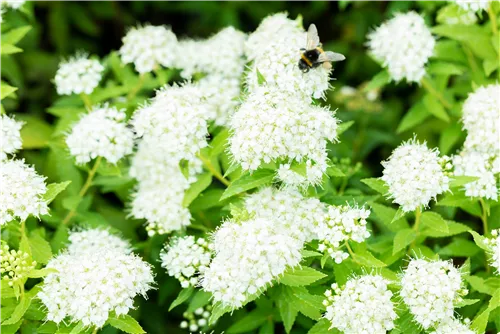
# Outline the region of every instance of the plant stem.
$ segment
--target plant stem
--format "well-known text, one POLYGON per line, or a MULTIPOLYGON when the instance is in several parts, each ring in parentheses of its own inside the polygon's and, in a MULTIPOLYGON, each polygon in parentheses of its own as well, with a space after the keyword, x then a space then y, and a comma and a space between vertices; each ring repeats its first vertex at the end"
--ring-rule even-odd
POLYGON ((224 177, 221 173, 217 171, 209 159, 200 154, 198 154, 199 159, 203 162, 204 166, 209 170, 211 174, 215 177, 222 183, 226 186, 228 186, 230 185, 230 181, 225 178, 224 177))
POLYGON ((481 218, 483 225, 483 232, 484 236, 489 237, 490 235, 490 233, 488 225, 488 210, 486 204, 482 198, 480 198, 480 201, 482 209, 482 214, 481 218))
POLYGON ((142 87, 144 82, 145 76, 145 74, 144 73, 139 76, 139 79, 136 85, 137 86, 134 86, 127 96, 127 100, 130 100, 136 96, 136 95, 142 87))
POLYGON ((99 328, 95 327, 92 332, 92 334, 97 334, 98 329, 99 328))
MULTIPOLYGON (((85 183, 81 189, 79 193, 80 201, 86 193, 90 187, 92 183, 93 179, 102 160, 102 157, 98 157, 95 162, 94 165, 91 170, 90 170, 85 183)), ((65 225, 69 223, 72 217, 76 214, 76 210, 78 206, 78 203, 66 216, 63 221, 64 226, 65 225)))
POLYGON ((415 220, 413 228, 416 234, 416 237, 415 239, 411 244, 408 250, 408 254, 410 253, 413 248, 414 248, 416 243, 416 239, 417 238, 419 233, 419 229, 421 218, 421 207, 418 207, 415 212, 415 220))
POLYGON ((92 105, 92 103, 88 95, 84 93, 81 93, 80 96, 82 100, 83 101, 85 106, 87 109, 91 109, 92 105))
POLYGON ((428 80, 428 79, 424 77, 421 81, 422 86, 432 95, 437 98, 446 109, 450 110, 453 106, 445 99, 443 95, 434 88, 428 80))
POLYGON ((351 248, 348 242, 346 240, 345 245, 351 257, 353 257, 354 253, 351 248))
POLYGON ((21 239, 22 237, 25 233, 25 221, 24 219, 21 223, 20 231, 21 235, 21 239))

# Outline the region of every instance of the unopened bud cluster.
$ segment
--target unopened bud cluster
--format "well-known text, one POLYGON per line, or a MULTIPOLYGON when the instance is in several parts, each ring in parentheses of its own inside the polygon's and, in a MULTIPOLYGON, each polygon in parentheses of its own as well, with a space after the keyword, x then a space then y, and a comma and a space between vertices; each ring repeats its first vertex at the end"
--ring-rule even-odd
POLYGON ((211 314, 212 307, 211 305, 207 305, 197 309, 193 312, 184 312, 183 315, 184 320, 180 323, 180 328, 187 329, 191 332, 197 332, 206 329, 208 326, 208 321, 211 314))
POLYGON ((21 283, 27 278, 29 273, 34 269, 36 265, 36 261, 32 261, 28 253, 18 250, 10 249, 7 244, 2 244, 0 248, 0 271, 2 278, 2 280, 7 281, 9 286, 13 286, 14 284, 21 283))

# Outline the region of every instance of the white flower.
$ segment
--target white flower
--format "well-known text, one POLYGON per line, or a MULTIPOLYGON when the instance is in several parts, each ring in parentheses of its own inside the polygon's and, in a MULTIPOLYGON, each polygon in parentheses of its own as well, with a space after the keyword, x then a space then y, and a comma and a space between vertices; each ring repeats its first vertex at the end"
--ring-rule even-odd
POLYGON ((124 111, 116 108, 103 105, 104 106, 94 107, 89 113, 84 115, 73 127, 66 140, 71 155, 75 157, 78 164, 84 164, 98 157, 103 157, 109 162, 115 164, 126 155, 132 153, 134 144, 133 141, 134 136, 132 130, 128 128, 125 122, 126 115, 124 111))
POLYGON ((1 3, 2 7, 8 7, 14 9, 18 9, 27 1, 21 0, 2 0, 1 3))
MULTIPOLYGON (((80 248, 77 244, 71 244, 68 252, 63 253, 54 258, 47 264, 47 268, 54 268, 57 272, 48 274, 44 279, 41 291, 37 295, 47 309, 47 320, 59 323, 64 321, 75 322, 81 321, 84 326, 95 326, 99 328, 105 324, 112 311, 118 316, 128 313, 133 306, 134 297, 138 295, 146 297, 146 293, 154 282, 151 266, 136 255, 125 252, 119 247, 106 247, 96 248, 90 252, 71 252, 80 248)), ((89 242, 84 238, 83 243, 89 242)))
POLYGON ((426 329, 437 326, 437 325, 454 317, 454 304, 458 303, 467 292, 467 290, 462 289, 462 279, 459 271, 453 266, 452 262, 446 261, 428 261, 421 259, 412 259, 407 268, 403 273, 401 279, 401 287, 400 294, 416 322, 426 329))
POLYGON ((384 67, 387 67, 390 75, 393 80, 398 81, 405 79, 409 82, 419 82, 425 74, 425 65, 433 53, 435 41, 429 29, 426 25, 423 18, 415 12, 409 12, 404 14, 399 12, 395 17, 384 23, 374 31, 368 35, 368 45, 375 58, 381 61, 384 67))
POLYGON ((143 27, 135 27, 130 29, 122 40, 123 44, 119 51, 122 60, 124 64, 133 63, 137 72, 142 73, 151 72, 160 65, 167 67, 173 67, 180 50, 178 44, 175 34, 168 28, 164 26, 157 26, 147 25, 143 27))
POLYGON ((397 317, 391 298, 393 294, 387 287, 388 282, 381 276, 377 275, 367 275, 356 278, 351 278, 341 290, 336 283, 331 285, 334 294, 329 290, 324 294, 327 298, 324 303, 326 307, 326 312, 324 317, 330 321, 333 327, 338 329, 346 334, 357 334, 361 333, 380 334, 384 334, 396 327, 394 321, 397 317))
POLYGON ((198 274, 203 274, 209 264, 211 259, 210 246, 206 240, 202 238, 195 239, 193 236, 187 236, 180 238, 176 238, 161 252, 160 257, 162 262, 161 264, 167 271, 169 276, 173 276, 179 280, 183 288, 186 288, 190 286, 196 286, 198 283, 198 274))
POLYGON ((431 150, 427 148, 426 144, 420 144, 415 138, 404 143, 394 150, 388 161, 381 162, 384 167, 382 179, 388 185, 390 197, 396 203, 400 205, 404 212, 412 211, 421 206, 427 206, 430 201, 440 194, 449 190, 449 179, 446 175, 439 157, 439 151, 436 149, 431 150))
POLYGON ((500 84, 493 84, 487 86, 478 88, 468 96, 463 106, 462 120, 467 131, 467 136, 464 145, 465 149, 470 149, 481 152, 489 153, 498 156, 500 156, 500 84))
POLYGON ((281 90, 309 102, 311 101, 311 97, 318 98, 324 98, 324 93, 329 87, 329 77, 331 70, 328 70, 321 66, 304 73, 299 69, 298 64, 301 57, 301 48, 305 48, 306 44, 306 33, 302 31, 298 33, 281 34, 277 34, 268 41, 267 47, 263 49, 255 59, 253 64, 247 74, 246 80, 248 88, 251 92, 256 90, 259 86, 259 78, 257 71, 264 77, 266 85, 275 86, 281 90))
POLYGON ((167 86, 157 92, 149 105, 144 106, 135 112, 131 122, 134 127, 138 137, 142 137, 147 140, 153 140, 159 145, 164 146, 162 150, 168 155, 173 163, 177 163, 184 159, 189 161, 195 159, 199 150, 207 146, 207 120, 215 118, 205 104, 203 100, 202 91, 196 86, 192 84, 186 84, 182 86, 167 86))
POLYGON ((490 248, 491 263, 490 261, 491 266, 495 268, 496 270, 497 275, 500 275, 500 229, 497 229, 492 231, 492 236, 494 236, 487 240, 487 242, 491 249, 490 248))
POLYGON ((287 163, 280 165, 277 171, 276 178, 280 181, 286 186, 289 186, 293 188, 306 188, 310 185, 318 185, 322 183, 323 176, 328 167, 326 150, 323 155, 318 159, 314 161, 310 160, 305 161, 304 170, 300 172, 293 170, 291 164, 287 163))
POLYGON ((454 174, 461 177, 462 175, 479 177, 477 181, 470 182, 464 185, 466 195, 471 197, 491 199, 496 201, 498 197, 497 179, 499 178, 494 175, 499 173, 499 171, 495 171, 493 159, 495 159, 488 154, 469 150, 465 150, 452 157, 452 161, 454 168, 454 174))
POLYGON ((25 280, 30 271, 34 269, 36 265, 36 261, 31 261, 29 254, 23 251, 11 249, 11 251, 7 244, 2 243, 0 250, 0 271, 2 280, 7 282, 8 286, 12 286, 17 283, 24 285, 25 280))
POLYGON ((253 60, 262 53, 265 48, 269 46, 269 42, 274 39, 279 35, 299 34, 303 31, 300 23, 298 19, 294 20, 288 19, 287 13, 278 13, 266 17, 261 22, 256 30, 250 34, 248 38, 245 42, 245 52, 249 60, 253 60))
POLYGON ((37 217, 48 213, 48 209, 47 204, 43 197, 47 190, 45 182, 45 177, 38 175, 33 167, 25 164, 23 160, 10 160, 0 162, 0 225, 3 225, 15 219, 19 219, 20 221, 24 221, 31 215, 37 217))
POLYGON ((465 10, 467 10, 473 12, 480 12, 487 9, 489 5, 490 1, 491 0, 455 0, 454 2, 459 6, 465 10))
POLYGON ((11 118, 6 115, 0 115, 0 126, 1 130, 0 145, 0 161, 7 159, 7 154, 13 154, 17 152, 22 146, 22 141, 20 131, 24 123, 20 121, 17 121, 13 118, 11 118))
POLYGON ((79 93, 91 94, 98 85, 101 79, 104 68, 97 60, 89 59, 86 54, 82 54, 69 59, 68 61, 61 62, 55 76, 55 82, 58 95, 61 95, 81 94, 79 93))
POLYGON ((276 222, 260 218, 255 218, 243 222, 227 221, 214 232, 213 240, 215 256, 209 267, 205 272, 201 282, 203 289, 212 293, 214 302, 220 302, 225 306, 235 309, 244 305, 246 299, 250 296, 264 291, 270 283, 281 275, 288 268, 296 266, 301 261, 301 250, 303 245, 301 241, 281 233, 281 229, 276 226, 276 222))
POLYGON ((112 248, 126 254, 131 253, 132 249, 130 243, 110 233, 108 230, 96 228, 94 229, 83 230, 70 233, 69 238, 70 243, 68 246, 68 251, 73 254, 87 253, 91 253, 99 249, 108 248, 112 248))
POLYGON ((475 334, 477 333, 469 328, 469 321, 467 318, 464 323, 458 319, 454 318, 450 318, 436 326, 435 330, 429 334, 475 334))
MULTIPOLYGON (((336 141, 337 133, 337 121, 333 113, 328 109, 310 105, 295 95, 289 95, 271 87, 261 86, 249 96, 232 118, 230 123, 231 129, 231 135, 229 141, 229 149, 235 161, 241 164, 243 170, 254 170, 264 163, 277 162, 282 161, 289 164, 293 162, 301 163, 309 160, 326 170, 326 149, 327 141, 336 141)), ((317 183, 316 173, 312 173, 312 179, 310 183, 317 183)))

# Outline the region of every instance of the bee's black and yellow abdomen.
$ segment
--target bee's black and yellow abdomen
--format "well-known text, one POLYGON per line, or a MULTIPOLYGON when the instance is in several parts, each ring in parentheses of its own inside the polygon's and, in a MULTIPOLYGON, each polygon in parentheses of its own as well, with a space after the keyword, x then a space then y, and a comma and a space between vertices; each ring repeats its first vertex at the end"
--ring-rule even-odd
POLYGON ((320 48, 314 48, 316 49, 306 51, 301 54, 301 58, 298 65, 301 70, 305 72, 312 68, 318 67, 322 63, 318 62, 319 55, 320 55, 322 50, 318 49, 320 48))

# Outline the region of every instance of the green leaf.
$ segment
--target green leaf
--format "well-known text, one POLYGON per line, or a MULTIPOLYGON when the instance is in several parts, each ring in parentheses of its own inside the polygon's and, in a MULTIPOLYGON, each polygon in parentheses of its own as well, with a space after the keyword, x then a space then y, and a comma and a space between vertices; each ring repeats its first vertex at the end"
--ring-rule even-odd
POLYGON ((394 239, 393 250, 392 254, 394 255, 399 252, 399 251, 404 249, 415 240, 417 236, 414 230, 410 228, 406 228, 408 229, 403 229, 398 231, 395 236, 394 239))
POLYGON ((488 308, 482 312, 472 321, 471 328, 473 330, 477 333, 485 333, 486 328, 488 321, 490 313, 490 309, 488 308))
POLYGON ((400 122, 396 131, 399 134, 408 130, 420 124, 431 115, 427 109, 422 101, 419 101, 411 107, 409 111, 405 114, 400 122))
POLYGON ((376 89, 380 88, 384 86, 390 82, 390 76, 387 70, 384 69, 373 77, 364 88, 363 91, 367 92, 376 89))
POLYGON ((463 299, 455 305, 453 305, 457 308, 459 308, 475 304, 481 300, 479 299, 463 299))
POLYGON ((184 195, 183 204, 184 207, 188 207, 192 202, 201 193, 207 188, 209 187, 212 182, 212 177, 211 173, 204 173, 200 175, 199 175, 196 182, 192 183, 188 189, 186 191, 184 195))
POLYGON ((127 333, 132 334, 139 334, 146 333, 135 319, 128 315, 121 315, 120 317, 114 316, 113 316, 108 319, 108 323, 112 326, 127 333))
POLYGON ((332 177, 344 177, 345 175, 337 166, 333 165, 332 165, 328 167, 326 171, 327 175, 328 175, 332 177))
POLYGON ((42 269, 35 269, 29 272, 28 277, 33 278, 41 278, 47 276, 48 274, 57 272, 57 270, 53 268, 44 268, 42 269))
POLYGON ((415 322, 413 317, 408 310, 405 310, 395 321, 395 329, 390 333, 393 334, 417 334, 422 332, 419 327, 415 322))
POLYGON ((258 83, 259 87, 260 86, 266 83, 266 79, 265 78, 262 74, 258 69, 259 68, 256 68, 256 72, 258 83))
POLYGON ((457 144, 463 133, 460 124, 456 123, 451 123, 441 134, 439 142, 439 149, 442 154, 448 154, 453 147, 457 144))
POLYGON ((202 290, 197 290, 199 291, 196 291, 190 302, 186 311, 189 312, 194 312, 195 310, 208 304, 212 296, 212 294, 208 292, 206 292, 202 290))
POLYGON ((22 49, 17 47, 13 45, 7 44, 2 44, 0 50, 0 54, 3 55, 13 54, 18 53, 23 51, 22 49))
POLYGON ((334 328, 330 329, 331 325, 331 324, 328 319, 322 318, 312 327, 311 327, 307 333, 308 334, 315 334, 336 333, 340 333, 339 331, 334 328))
POLYGON ((381 204, 376 203, 372 203, 371 208, 376 216, 380 222, 387 226, 391 231, 395 232, 403 228, 408 228, 409 226, 407 220, 402 216, 398 218, 396 217, 400 216, 397 210, 394 209, 381 204))
POLYGON ((32 255, 32 259, 42 264, 47 264, 52 257, 52 253, 50 245, 43 237, 36 233, 33 233, 29 238, 29 242, 32 255))
POLYGON ((384 195, 388 194, 389 189, 387 185, 382 179, 378 178, 365 178, 360 181, 367 185, 372 189, 381 194, 384 195))
POLYGON ((211 312, 211 314, 209 320, 209 325, 213 325, 216 321, 226 313, 230 312, 232 310, 230 307, 224 306, 220 303, 216 303, 218 304, 215 304, 211 312))
POLYGON ((361 251, 357 251, 354 255, 353 253, 353 260, 358 263, 364 266, 376 268, 386 267, 387 265, 386 264, 375 257, 369 251, 365 250, 361 251))
POLYGON ((53 128, 44 120, 34 116, 21 116, 20 114, 19 119, 25 122, 25 123, 21 129, 21 135, 23 144, 23 149, 38 149, 42 148, 47 147, 52 136, 53 132, 53 128))
POLYGON ((321 272, 309 267, 304 266, 300 267, 290 268, 286 270, 283 277, 278 281, 282 284, 290 286, 305 286, 314 283, 314 282, 323 278, 327 276, 327 275, 321 272))
POLYGON ((305 249, 303 249, 301 253, 302 254, 302 258, 316 257, 320 257, 324 255, 323 254, 318 252, 313 251, 305 249))
POLYGON ((290 333, 298 313, 298 310, 296 309, 291 301, 281 295, 280 294, 280 298, 277 302, 277 305, 279 309, 280 315, 284 325, 286 333, 290 333))
POLYGON ((1 38, 2 48, 4 44, 9 44, 14 45, 18 43, 31 29, 31 26, 21 26, 23 27, 16 28, 11 30, 6 33, 2 33, 1 38))
POLYGON ((487 242, 488 239, 474 231, 469 231, 472 235, 475 243, 478 247, 486 251, 487 252, 491 252, 491 248, 487 242))
POLYGON ((471 257, 478 253, 480 249, 476 245, 476 244, 471 241, 459 238, 455 239, 449 244, 440 250, 439 250, 438 254, 443 256, 464 257, 471 257))
POLYGON ((7 97, 14 93, 17 89, 16 87, 13 87, 9 85, 2 81, 0 85, 0 99, 2 100, 7 97))
POLYGON ((242 318, 230 326, 226 331, 227 334, 247 333, 259 327, 266 321, 268 317, 267 313, 261 310, 257 309, 257 310, 252 311, 242 318))
POLYGON ((453 176, 450 181, 449 186, 451 188, 455 188, 460 187, 471 182, 477 181, 480 178, 473 176, 453 176))
POLYGON ((15 308, 9 319, 5 320, 1 325, 12 325, 17 323, 21 319, 28 309, 32 301, 40 290, 40 286, 38 285, 33 287, 30 291, 25 293, 19 300, 19 302, 15 308))
POLYGON ((83 321, 82 323, 81 321, 77 323, 75 327, 71 330, 70 334, 78 334, 82 332, 85 328, 86 327, 83 323, 83 321))
POLYGON ((485 59, 483 62, 483 69, 486 75, 486 76, 490 76, 499 66, 499 64, 498 60, 494 59, 485 59))
POLYGON ((484 294, 493 295, 496 289, 488 285, 484 278, 478 276, 472 275, 471 276, 465 277, 465 279, 470 285, 474 290, 484 294))
POLYGON ((434 62, 430 63, 427 67, 427 72, 431 74, 440 75, 450 76, 451 75, 460 75, 464 73, 466 69, 466 67, 452 63, 448 62, 441 61, 439 62, 434 62))
POLYGON ((248 174, 244 175, 230 184, 230 185, 225 191, 220 199, 221 201, 225 199, 241 193, 251 189, 271 183, 274 179, 275 173, 273 170, 267 169, 261 169, 256 171, 252 174, 248 174))
POLYGON ((225 128, 219 132, 210 143, 210 148, 209 157, 213 157, 217 156, 223 152, 227 144, 227 142, 229 135, 229 129, 225 128))
POLYGON ((355 122, 353 121, 348 121, 339 124, 337 130, 337 136, 339 136, 350 128, 355 122))
POLYGON ((427 111, 435 116, 440 119, 446 122, 449 122, 450 120, 449 116, 444 108, 437 98, 432 95, 428 94, 426 94, 423 99, 424 106, 426 107, 427 111))
POLYGON ((170 311, 177 306, 183 303, 189 299, 195 290, 194 287, 191 286, 182 290, 181 291, 177 297, 172 303, 169 308, 168 311, 170 311))
POLYGON ((445 233, 449 233, 448 225, 444 219, 443 220, 442 216, 437 213, 433 212, 424 212, 421 216, 421 221, 422 225, 434 230, 445 233))
POLYGON ((446 220, 445 221, 448 226, 448 232, 444 232, 433 229, 425 229, 425 230, 421 232, 421 234, 426 236, 435 238, 452 236, 455 235, 470 231, 471 228, 466 225, 452 221, 446 220))
POLYGON ((44 201, 48 204, 47 205, 51 203, 55 198, 58 194, 65 190, 67 186, 72 182, 70 181, 64 181, 66 182, 56 183, 52 183, 47 185, 47 190, 45 194, 43 196, 44 201))

